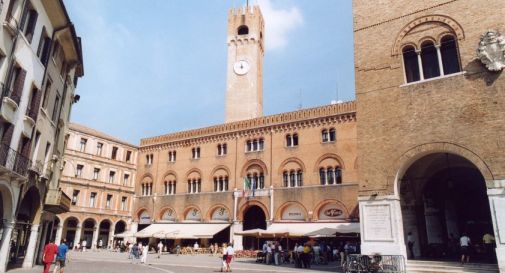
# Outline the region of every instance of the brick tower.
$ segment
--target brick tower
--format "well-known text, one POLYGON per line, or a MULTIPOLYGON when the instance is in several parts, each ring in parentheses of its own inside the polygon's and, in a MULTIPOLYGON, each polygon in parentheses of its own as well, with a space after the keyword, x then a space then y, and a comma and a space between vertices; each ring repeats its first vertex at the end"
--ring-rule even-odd
POLYGON ((259 6, 247 6, 244 8, 230 9, 228 17, 228 36, 227 40, 228 48, 227 79, 226 106, 226 115, 225 122, 230 122, 260 117, 263 115, 263 93, 262 89, 263 79, 264 34, 264 21, 259 6))

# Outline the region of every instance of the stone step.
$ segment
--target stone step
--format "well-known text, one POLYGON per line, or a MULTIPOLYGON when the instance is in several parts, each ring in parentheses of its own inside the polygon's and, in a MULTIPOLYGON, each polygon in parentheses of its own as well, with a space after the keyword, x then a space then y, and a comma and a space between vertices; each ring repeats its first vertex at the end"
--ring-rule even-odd
POLYGON ((496 264, 490 264, 472 263, 466 264, 463 266, 456 262, 425 261, 408 261, 407 266, 407 272, 410 273, 497 273, 499 272, 498 268, 496 264))

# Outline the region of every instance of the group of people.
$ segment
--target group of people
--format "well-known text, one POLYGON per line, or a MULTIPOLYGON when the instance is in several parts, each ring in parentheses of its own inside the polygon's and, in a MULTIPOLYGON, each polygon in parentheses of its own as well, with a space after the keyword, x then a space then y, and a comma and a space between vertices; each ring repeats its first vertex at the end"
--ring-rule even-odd
MULTIPOLYGON (((128 253, 128 259, 132 259, 132 263, 136 264, 140 262, 142 264, 147 264, 147 257, 149 249, 148 245, 142 245, 142 243, 127 243, 128 253)), ((162 253, 158 253, 159 256, 162 253)))
POLYGON ((48 273, 52 264, 55 263, 55 267, 54 268, 53 273, 60 272, 58 273, 63 273, 65 268, 68 257, 67 258, 67 253, 69 249, 67 245, 66 239, 63 239, 59 246, 55 244, 54 240, 51 240, 44 248, 42 261, 43 259, 44 266, 44 273, 48 273))
MULTIPOLYGON (((448 254, 455 253, 460 253, 460 262, 462 266, 466 263, 469 263, 472 250, 472 242, 469 236, 465 233, 463 233, 459 240, 452 234, 449 235, 448 242, 448 254), (459 246, 459 251, 457 249, 459 246)), ((489 233, 485 233, 482 238, 482 242, 483 250, 489 261, 493 260, 494 254, 494 248, 495 240, 494 236, 489 233)), ((408 232, 407 237, 407 255, 410 260, 415 258, 414 250, 415 240, 412 232, 408 232)))
POLYGON ((274 264, 276 265, 280 265, 283 261, 284 260, 282 247, 280 243, 276 241, 272 243, 265 242, 262 247, 262 251, 264 258, 264 262, 267 264, 271 264, 273 259, 274 264))
POLYGON ((226 243, 223 243, 222 248, 222 261, 221 272, 231 272, 231 265, 235 252, 232 244, 227 245, 226 243))

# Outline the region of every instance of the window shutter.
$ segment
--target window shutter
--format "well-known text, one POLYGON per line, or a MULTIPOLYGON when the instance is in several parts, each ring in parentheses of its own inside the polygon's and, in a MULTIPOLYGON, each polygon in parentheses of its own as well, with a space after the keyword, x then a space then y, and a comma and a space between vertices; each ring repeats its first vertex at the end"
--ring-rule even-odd
POLYGON ((26 71, 22 69, 20 69, 16 79, 15 80, 13 90, 11 96, 10 96, 12 100, 13 100, 19 105, 22 93, 25 80, 26 76, 26 71))
POLYGON ((35 26, 37 21, 38 13, 34 10, 30 10, 29 13, 28 23, 25 34, 27 35, 27 40, 31 43, 33 37, 35 26))
POLYGON ((2 144, 7 146, 10 147, 10 143, 12 138, 14 129, 14 125, 13 124, 9 124, 7 129, 4 134, 1 141, 2 144))
POLYGON ((37 119, 37 118, 40 106, 42 95, 42 91, 40 90, 36 90, 35 96, 32 98, 32 102, 31 102, 29 115, 35 122, 37 119))

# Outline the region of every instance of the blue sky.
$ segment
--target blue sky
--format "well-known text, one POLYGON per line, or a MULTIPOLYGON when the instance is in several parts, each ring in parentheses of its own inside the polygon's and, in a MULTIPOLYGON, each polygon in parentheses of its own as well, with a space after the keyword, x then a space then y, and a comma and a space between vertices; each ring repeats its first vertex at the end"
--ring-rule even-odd
MULTIPOLYGON (((85 75, 79 82, 77 92, 82 98, 73 108, 72 121, 94 128, 135 144, 142 138, 223 123, 226 76, 226 58, 227 12, 230 7, 242 5, 246 1, 234 0, 151 0, 147 1, 129 0, 66 0, 66 6, 83 44, 85 75)), ((354 80, 352 14, 352 0, 252 0, 248 2, 259 4, 265 17, 266 31, 266 50, 264 64, 264 114, 268 115, 295 110, 328 104, 337 97, 337 85, 340 100, 354 100, 354 80)))

